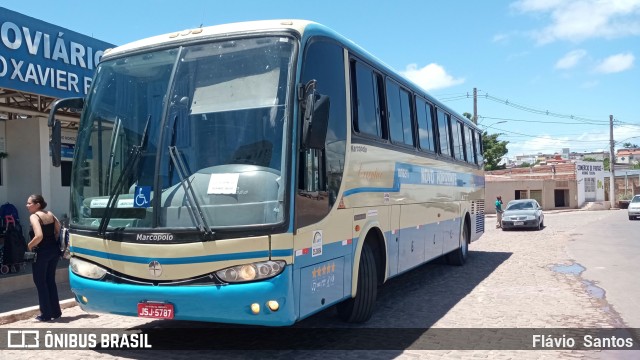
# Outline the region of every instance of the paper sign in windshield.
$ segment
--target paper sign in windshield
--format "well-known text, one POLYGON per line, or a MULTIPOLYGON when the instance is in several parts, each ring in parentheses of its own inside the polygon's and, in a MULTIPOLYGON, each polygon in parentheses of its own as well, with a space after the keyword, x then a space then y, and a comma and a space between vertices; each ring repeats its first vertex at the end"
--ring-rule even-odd
POLYGON ((224 173, 222 174, 211 174, 210 180, 207 193, 210 194, 236 194, 238 185, 239 175, 238 173, 233 174, 229 173, 224 173))

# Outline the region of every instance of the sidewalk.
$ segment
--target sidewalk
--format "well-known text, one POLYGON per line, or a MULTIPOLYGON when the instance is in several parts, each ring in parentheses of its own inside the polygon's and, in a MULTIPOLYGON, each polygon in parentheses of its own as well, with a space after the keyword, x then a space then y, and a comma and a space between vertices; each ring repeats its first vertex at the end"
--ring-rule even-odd
MULTIPOLYGON (((34 317, 40 314, 38 303, 37 291, 33 282, 31 268, 31 264, 27 264, 23 269, 16 273, 11 273, 0 276, 0 296, 3 298, 0 302, 0 324, 5 324, 34 317)), ((73 294, 70 289, 68 278, 68 272, 69 260, 60 259, 56 273, 56 280, 62 309, 76 305, 73 294)))
MULTIPOLYGON (((598 211, 607 211, 620 210, 620 208, 598 209, 590 209, 574 208, 570 208, 568 209, 563 209, 543 210, 544 215, 545 214, 553 214, 569 212, 582 212, 587 211, 591 212, 598 211)), ((493 213, 485 213, 485 217, 490 218, 495 218, 496 216, 495 212, 493 213)))

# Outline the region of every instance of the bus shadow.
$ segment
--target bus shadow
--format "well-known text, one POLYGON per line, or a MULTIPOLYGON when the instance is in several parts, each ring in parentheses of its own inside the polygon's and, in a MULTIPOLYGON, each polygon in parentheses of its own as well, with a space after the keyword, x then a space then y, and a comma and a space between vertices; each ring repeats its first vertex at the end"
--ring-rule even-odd
MULTIPOLYGON (((224 354, 234 358, 240 354, 245 358, 254 356, 252 350, 261 350, 262 357, 268 353, 277 358, 304 354, 306 359, 322 354, 316 350, 376 350, 376 358, 396 358, 403 350, 415 347, 420 338, 505 261, 510 257, 512 253, 471 251, 466 265, 461 267, 447 265, 442 258, 420 266, 390 280, 379 288, 375 311, 371 319, 363 324, 348 324, 340 320, 334 306, 288 327, 269 327, 234 325, 185 321, 174 321, 158 320, 128 330, 139 330, 149 334, 154 350, 175 350, 172 354, 179 358, 182 350, 216 351, 216 355, 224 354)), ((471 327, 462 320, 457 322, 462 329, 471 327)), ((117 355, 126 357, 128 350, 119 350, 117 355)), ((112 353, 110 349, 96 349, 101 352, 112 353)), ((444 327, 452 328, 457 327, 448 322, 444 327)), ((141 352, 130 352, 139 359, 141 352)), ((464 309, 466 313, 474 309, 464 309)))
POLYGON ((506 260, 510 257, 512 253, 471 251, 466 265, 460 267, 447 265, 442 257, 408 271, 390 280, 379 288, 375 311, 372 317, 366 324, 346 324, 339 319, 335 309, 328 309, 302 321, 293 326, 298 327, 344 327, 367 328, 430 328, 506 260))

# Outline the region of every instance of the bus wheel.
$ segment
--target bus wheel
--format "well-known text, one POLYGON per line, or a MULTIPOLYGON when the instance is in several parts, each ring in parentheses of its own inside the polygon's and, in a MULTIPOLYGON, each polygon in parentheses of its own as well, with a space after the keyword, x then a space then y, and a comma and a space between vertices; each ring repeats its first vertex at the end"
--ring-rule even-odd
POLYGON ((374 253, 368 242, 364 242, 359 267, 356 296, 342 302, 337 305, 338 315, 344 321, 352 323, 357 323, 366 322, 372 316, 377 295, 377 272, 374 253))
POLYGON ((468 246, 470 233, 469 235, 469 227, 465 224, 463 227, 462 239, 460 239, 461 243, 459 248, 454 251, 447 254, 446 257, 446 262, 451 265, 461 266, 465 263, 468 256, 468 246))

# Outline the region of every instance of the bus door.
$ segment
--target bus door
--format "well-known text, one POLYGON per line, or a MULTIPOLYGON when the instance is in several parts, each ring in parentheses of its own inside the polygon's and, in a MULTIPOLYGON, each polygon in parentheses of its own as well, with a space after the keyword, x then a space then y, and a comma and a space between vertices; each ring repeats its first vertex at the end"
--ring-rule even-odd
POLYGON ((425 256, 425 226, 424 209, 423 205, 417 204, 412 205, 405 205, 401 206, 399 246, 399 254, 398 271, 402 272, 414 267, 424 262, 425 256))
POLYGON ((443 247, 443 241, 444 233, 440 221, 434 219, 438 219, 441 214, 442 210, 436 207, 432 207, 426 204, 425 219, 429 219, 423 232, 425 237, 425 261, 429 261, 442 255, 443 247))
POLYGON ((387 238, 388 267, 388 276, 390 277, 397 274, 399 272, 399 268, 398 264, 400 259, 399 254, 400 223, 400 205, 391 205, 390 222, 390 232, 387 238))

